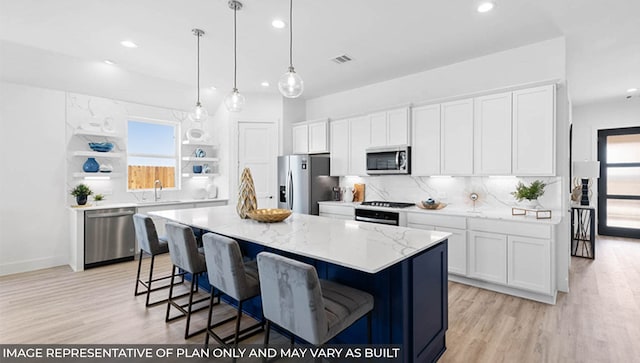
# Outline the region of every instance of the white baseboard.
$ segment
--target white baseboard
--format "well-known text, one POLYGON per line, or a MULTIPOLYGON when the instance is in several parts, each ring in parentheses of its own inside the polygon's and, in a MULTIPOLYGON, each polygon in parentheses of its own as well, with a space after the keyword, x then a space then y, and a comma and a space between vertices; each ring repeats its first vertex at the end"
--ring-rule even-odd
POLYGON ((62 256, 53 256, 35 259, 26 260, 14 262, 4 263, 0 264, 0 276, 8 275, 17 273, 33 271, 43 269, 65 265, 69 265, 68 256, 62 256))

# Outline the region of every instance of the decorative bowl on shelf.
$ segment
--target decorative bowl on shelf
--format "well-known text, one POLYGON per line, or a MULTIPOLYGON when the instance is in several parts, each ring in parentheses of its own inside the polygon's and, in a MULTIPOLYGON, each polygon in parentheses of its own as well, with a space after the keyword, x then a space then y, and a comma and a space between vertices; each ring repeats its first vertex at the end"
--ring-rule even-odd
POLYGON ((256 209, 245 213, 252 219, 261 222, 273 223, 274 222, 280 222, 284 220, 291 215, 292 211, 285 209, 256 209))
POLYGON ((107 152, 111 151, 114 147, 114 144, 110 142, 101 142, 99 143, 92 142, 88 143, 89 147, 94 151, 99 152, 107 152))

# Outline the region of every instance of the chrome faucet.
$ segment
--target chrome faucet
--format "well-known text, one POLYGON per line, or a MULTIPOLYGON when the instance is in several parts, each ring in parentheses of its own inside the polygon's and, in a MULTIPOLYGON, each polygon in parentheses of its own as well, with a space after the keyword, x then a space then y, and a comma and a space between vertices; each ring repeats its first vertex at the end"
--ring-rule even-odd
POLYGON ((162 184, 160 180, 155 180, 154 183, 154 201, 158 202, 157 201, 161 198, 161 196, 158 190, 158 185, 161 192, 162 190, 162 184))

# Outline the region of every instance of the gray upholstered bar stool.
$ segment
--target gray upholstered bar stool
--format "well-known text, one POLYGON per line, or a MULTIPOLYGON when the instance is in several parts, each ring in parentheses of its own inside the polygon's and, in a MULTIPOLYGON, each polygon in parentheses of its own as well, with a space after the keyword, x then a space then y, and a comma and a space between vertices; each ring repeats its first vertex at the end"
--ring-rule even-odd
POLYGON ((185 340, 186 339, 205 331, 206 327, 192 333, 189 332, 191 317, 192 313, 205 309, 208 305, 193 310, 193 305, 208 300, 208 297, 193 301, 193 294, 198 291, 198 276, 206 271, 206 264, 204 255, 198 248, 196 239, 191 228, 185 225, 168 222, 166 226, 168 241, 169 251, 173 267, 165 320, 167 322, 186 316, 185 340), (191 274, 191 284, 188 303, 181 304, 175 300, 179 297, 173 297, 173 285, 177 269, 179 268, 191 274), (170 318, 170 312, 172 306, 181 312, 181 314, 170 318))
POLYGON ((240 330, 243 302, 260 295, 258 272, 255 261, 245 263, 238 244, 236 240, 212 233, 207 233, 202 236, 209 281, 212 287, 211 302, 210 302, 207 333, 204 345, 208 345, 210 336, 223 345, 228 345, 230 338, 236 347, 239 341, 262 331, 263 321, 240 330), (212 329, 233 319, 232 317, 211 325, 211 321, 213 313, 213 292, 216 289, 238 302, 234 334, 223 337, 219 337, 212 329))
MULTIPOLYGON (((151 306, 167 302, 167 299, 164 299, 150 303, 150 293, 156 291, 168 288, 168 285, 152 288, 152 283, 171 278, 171 274, 159 278, 153 279, 153 274, 155 258, 158 255, 164 254, 169 252, 168 246, 166 238, 158 237, 154 222, 149 216, 142 214, 134 214, 133 219, 136 236, 140 250, 140 254, 136 280, 136 284, 134 292, 135 297, 146 293, 146 301, 145 306, 151 306), (140 280, 141 269, 143 256, 145 253, 151 256, 148 280, 140 280), (147 291, 138 291, 141 284, 147 291)), ((185 279, 182 276, 182 281, 185 279)))
POLYGON ((264 343, 268 345, 271 322, 314 345, 322 345, 365 315, 367 315, 368 343, 371 343, 371 314, 374 304, 374 298, 368 293, 330 281, 320 280, 314 266, 268 252, 262 252, 257 255, 263 311, 267 324, 264 343))

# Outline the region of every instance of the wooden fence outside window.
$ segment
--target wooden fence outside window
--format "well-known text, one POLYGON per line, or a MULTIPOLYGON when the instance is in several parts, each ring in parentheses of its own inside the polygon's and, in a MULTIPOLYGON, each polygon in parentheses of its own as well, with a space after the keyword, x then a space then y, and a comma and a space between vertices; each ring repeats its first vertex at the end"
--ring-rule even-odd
POLYGON ((150 166, 140 165, 128 165, 128 190, 143 189, 153 189, 155 180, 159 180, 162 184, 163 188, 175 188, 175 167, 150 166))

